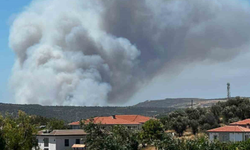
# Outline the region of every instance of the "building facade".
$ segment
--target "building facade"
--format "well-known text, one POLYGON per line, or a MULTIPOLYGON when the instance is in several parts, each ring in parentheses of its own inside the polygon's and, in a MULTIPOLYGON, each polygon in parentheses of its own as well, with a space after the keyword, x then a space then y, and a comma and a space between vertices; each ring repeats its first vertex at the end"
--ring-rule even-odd
MULTIPOLYGON (((40 149, 43 150, 81 150, 85 149, 85 147, 84 143, 87 133, 86 133, 81 129, 80 125, 80 121, 76 121, 78 122, 73 122, 69 124, 70 128, 70 130, 54 130, 50 132, 45 130, 44 131, 40 131, 37 135, 38 144, 40 149)), ((85 123, 90 123, 88 122, 92 121, 97 124, 100 124, 103 129, 110 129, 115 125, 122 125, 126 126, 130 129, 134 129, 139 130, 145 122, 151 119, 150 117, 147 117, 139 115, 112 115, 114 116, 100 117, 96 117, 92 119, 87 119, 85 123)))
POLYGON ((248 139, 249 139, 250 135, 250 129, 240 126, 223 126, 225 127, 221 127, 213 129, 207 131, 209 135, 209 140, 211 141, 218 140, 222 142, 233 142, 244 141, 248 139))
POLYGON ((86 137, 86 133, 82 130, 54 130, 50 132, 46 131, 40 131, 37 136, 38 144, 39 148, 42 150, 69 150, 74 149, 71 147, 75 144, 80 145, 84 145, 84 141, 86 137))

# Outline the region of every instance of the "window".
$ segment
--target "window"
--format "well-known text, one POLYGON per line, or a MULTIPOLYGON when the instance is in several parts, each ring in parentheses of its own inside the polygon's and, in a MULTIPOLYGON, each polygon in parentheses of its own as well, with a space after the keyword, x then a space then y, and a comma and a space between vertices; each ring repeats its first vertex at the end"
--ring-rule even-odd
POLYGON ((229 141, 229 133, 220 133, 220 141, 225 142, 229 141))
POLYGON ((250 136, 250 135, 245 135, 245 140, 248 140, 250 136))
POLYGON ((80 139, 76 139, 75 145, 76 144, 80 144, 80 139))
POLYGON ((48 148, 44 148, 44 150, 50 150, 48 148))
POLYGON ((69 139, 65 139, 65 147, 68 147, 69 145, 69 139))
POLYGON ((214 140, 217 140, 218 136, 217 138, 217 135, 214 135, 214 140))
POLYGON ((44 138, 43 142, 44 140, 44 147, 48 147, 49 145, 49 138, 44 138))

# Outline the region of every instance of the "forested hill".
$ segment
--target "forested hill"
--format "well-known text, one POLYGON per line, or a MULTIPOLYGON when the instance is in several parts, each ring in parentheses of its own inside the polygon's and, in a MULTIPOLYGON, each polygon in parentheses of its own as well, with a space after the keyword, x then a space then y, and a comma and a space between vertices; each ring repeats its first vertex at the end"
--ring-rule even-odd
POLYGON ((193 100, 194 107, 202 106, 201 107, 207 106, 211 106, 219 101, 224 101, 227 99, 209 99, 187 98, 179 98, 171 99, 173 98, 168 98, 163 100, 158 100, 146 101, 138 104, 134 106, 126 107, 88 107, 82 106, 84 107, 66 106, 49 106, 35 105, 29 104, 31 105, 10 104, 0 103, 0 111, 3 115, 8 112, 9 113, 16 115, 19 109, 23 111, 30 115, 36 115, 45 117, 52 118, 62 119, 68 122, 84 119, 97 116, 107 116, 117 114, 115 115, 122 114, 133 114, 149 116, 154 116, 160 114, 165 114, 176 109, 181 108, 186 108, 191 106, 191 100, 193 100))
POLYGON ((159 100, 150 100, 143 102, 139 103, 134 107, 142 107, 146 108, 150 107, 165 108, 186 108, 191 106, 191 103, 193 99, 193 107, 204 107, 211 106, 216 103, 220 101, 224 101, 228 100, 226 98, 210 99, 192 98, 165 98, 167 99, 159 100))
POLYGON ((48 106, 34 105, 30 105, 10 104, 0 103, 0 111, 3 115, 8 112, 9 113, 15 115, 17 114, 18 110, 21 110, 25 112, 30 115, 36 115, 51 118, 55 118, 64 120, 67 122, 77 121, 81 119, 84 119, 97 116, 105 116, 123 114, 133 114, 149 116, 154 116, 158 114, 165 114, 169 112, 174 110, 174 108, 151 108, 129 107, 85 107, 63 106, 48 106))

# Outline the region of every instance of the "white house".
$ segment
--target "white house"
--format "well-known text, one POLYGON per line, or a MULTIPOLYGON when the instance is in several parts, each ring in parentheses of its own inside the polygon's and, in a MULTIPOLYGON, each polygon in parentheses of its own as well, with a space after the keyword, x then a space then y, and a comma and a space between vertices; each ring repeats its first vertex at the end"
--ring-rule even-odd
POLYGON ((210 141, 217 140, 221 141, 222 142, 227 142, 232 141, 230 142, 244 141, 248 139, 249 139, 250 135, 250 129, 240 126, 225 126, 221 127, 213 129, 206 131, 208 132, 210 141))
POLYGON ((40 131, 37 135, 38 144, 40 149, 43 150, 66 150, 79 149, 83 150, 84 148, 84 140, 86 136, 86 133, 82 130, 54 130, 50 132, 46 131, 40 131), (75 147, 79 147, 80 148, 75 148, 75 147))

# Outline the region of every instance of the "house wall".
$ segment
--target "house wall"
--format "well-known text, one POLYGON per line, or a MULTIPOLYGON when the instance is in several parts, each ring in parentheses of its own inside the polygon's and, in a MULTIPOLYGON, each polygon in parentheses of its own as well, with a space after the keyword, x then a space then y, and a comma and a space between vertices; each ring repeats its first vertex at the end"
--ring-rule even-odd
POLYGON ((70 129, 80 129, 80 125, 70 125, 70 129))
MULTIPOLYGON (((214 140, 214 135, 217 135, 217 139, 221 141, 225 140, 225 135, 226 136, 229 135, 229 137, 228 141, 234 142, 235 140, 235 142, 240 141, 245 141, 245 135, 249 135, 250 138, 250 133, 209 133, 209 140, 212 141, 214 140)), ((227 141, 223 141, 225 142, 227 141)))
POLYGON ((73 144, 77 144, 75 143, 76 141, 76 139, 80 139, 80 144, 84 144, 85 136, 84 137, 82 136, 59 136, 57 137, 56 138, 56 150, 71 150, 71 146, 72 148, 73 144), (69 139, 69 146, 67 147, 65 147, 65 139, 69 139), (82 138, 83 140, 83 141, 81 140, 82 138))
POLYGON ((138 129, 141 130, 144 123, 139 125, 138 124, 138 129))
POLYGON ((71 150, 71 147, 74 145, 72 144, 76 144, 76 139, 80 139, 80 144, 84 144, 84 141, 86 137, 84 136, 37 136, 39 148, 42 150, 44 150, 44 148, 48 148, 50 150, 71 150), (44 147, 44 138, 49 138, 49 147, 44 147), (67 147, 65 147, 65 139, 69 139, 69 146, 67 147))
POLYGON ((56 150, 56 144, 55 137, 47 136, 37 136, 38 144, 39 148, 42 150, 44 150, 44 148, 48 148, 50 150, 56 150), (44 147, 44 138, 49 138, 49 143, 48 147, 44 147))
POLYGON ((235 142, 239 141, 243 141, 244 139, 244 133, 231 133, 229 134, 230 138, 230 141, 235 142))
POLYGON ((218 140, 219 140, 219 133, 209 133, 209 140, 212 141, 214 140, 214 136, 216 135, 218 140))
POLYGON ((250 133, 244 133, 242 136, 242 138, 244 141, 249 139, 250 137, 250 133))
POLYGON ((130 129, 136 129, 136 130, 140 129, 140 125, 124 125, 126 126, 130 129))
POLYGON ((219 140, 223 142, 229 142, 230 140, 230 133, 228 132, 223 132, 219 133, 219 140))

